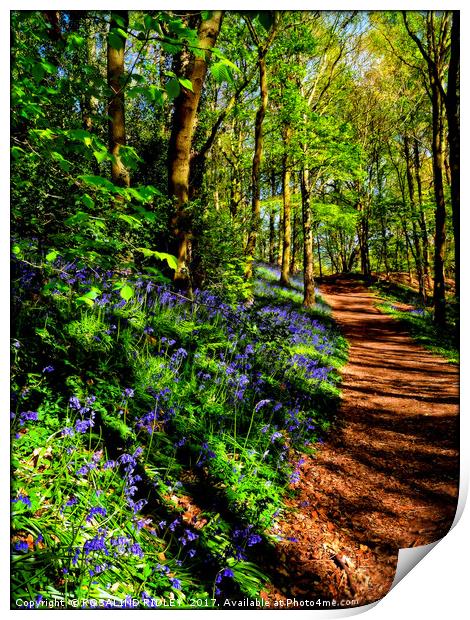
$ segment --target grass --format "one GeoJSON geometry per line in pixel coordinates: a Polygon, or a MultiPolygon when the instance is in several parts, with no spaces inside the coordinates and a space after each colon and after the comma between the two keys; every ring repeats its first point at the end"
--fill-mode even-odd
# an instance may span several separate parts
{"type": "Polygon", "coordinates": [[[433,312],[431,307],[423,307],[416,292],[412,289],[402,285],[379,281],[369,288],[378,294],[382,301],[377,306],[381,311],[392,316],[403,323],[414,339],[429,350],[444,357],[451,363],[459,364],[459,351],[457,339],[458,306],[452,298],[447,301],[447,326],[442,329],[436,327],[433,321],[433,312]],[[412,306],[408,311],[397,307],[395,303],[402,303],[412,306]]]}

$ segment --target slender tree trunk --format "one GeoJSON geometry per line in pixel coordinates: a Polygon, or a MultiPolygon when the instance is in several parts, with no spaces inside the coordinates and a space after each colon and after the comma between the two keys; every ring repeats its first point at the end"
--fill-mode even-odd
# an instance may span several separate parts
{"type": "Polygon", "coordinates": [[[408,136],[404,135],[404,148],[406,167],[408,189],[411,212],[412,233],[414,248],[414,253],[418,282],[419,294],[423,303],[426,303],[426,292],[424,278],[422,251],[416,223],[417,216],[417,212],[415,200],[414,185],[411,156],[408,136]]]}
{"type": "Polygon", "coordinates": [[[301,189],[302,209],[304,248],[304,294],[303,305],[306,307],[311,307],[315,305],[314,265],[313,254],[313,236],[312,225],[311,202],[311,192],[309,174],[308,170],[304,167],[301,174],[301,189]]]}
{"type": "MultiPolygon", "coordinates": [[[[448,105],[447,97],[443,90],[443,66],[445,62],[445,44],[448,15],[444,13],[441,22],[441,31],[436,35],[433,11],[428,11],[426,22],[426,50],[422,40],[411,30],[407,20],[406,11],[402,11],[403,19],[409,36],[414,40],[427,64],[432,108],[432,152],[434,191],[436,207],[435,212],[434,293],[434,321],[437,326],[443,327],[446,321],[445,310],[446,305],[445,294],[445,277],[444,273],[446,232],[445,225],[445,203],[443,177],[444,165],[443,142],[443,128],[442,107],[444,102],[448,105]]],[[[459,44],[454,41],[454,59],[459,44]]],[[[458,20],[454,26],[458,35],[458,20]]],[[[454,79],[451,74],[450,79],[454,79]]]]}
{"type": "Polygon", "coordinates": [[[192,232],[192,219],[188,204],[190,192],[189,181],[191,148],[196,122],[196,115],[205,77],[207,71],[209,50],[214,47],[220,30],[223,15],[223,11],[212,11],[206,19],[201,19],[198,29],[198,47],[206,51],[201,54],[189,56],[186,51],[182,52],[178,61],[184,72],[185,77],[191,81],[193,90],[182,87],[179,96],[175,99],[171,134],[169,144],[168,160],[169,182],[169,194],[174,197],[175,204],[174,213],[170,223],[173,234],[177,241],[177,267],[174,277],[175,283],[181,287],[190,287],[190,261],[192,232]]]}
{"type": "Polygon", "coordinates": [[[245,277],[249,280],[252,276],[252,271],[253,263],[256,247],[256,243],[260,227],[260,172],[263,148],[263,123],[267,107],[268,99],[268,91],[265,55],[260,55],[258,60],[259,64],[260,98],[260,104],[256,115],[255,126],[255,146],[252,163],[252,173],[251,177],[252,183],[252,208],[250,228],[245,253],[248,258],[245,271],[245,277]]]}
{"type": "Polygon", "coordinates": [[[445,222],[446,215],[443,180],[443,157],[442,144],[443,140],[442,111],[442,105],[440,93],[432,72],[431,77],[432,99],[432,149],[433,171],[435,203],[435,244],[434,267],[434,322],[439,326],[444,326],[446,321],[445,312],[445,278],[444,274],[445,246],[446,237],[445,222]]]}
{"type": "Polygon", "coordinates": [[[321,253],[320,238],[318,232],[317,233],[316,237],[317,245],[318,264],[319,268],[319,276],[321,280],[322,278],[322,266],[321,253]]]}
{"type": "MultiPolygon", "coordinates": [[[[108,86],[111,92],[108,102],[108,111],[109,149],[113,157],[111,168],[111,177],[114,184],[121,187],[129,187],[130,183],[129,173],[122,162],[120,156],[120,148],[126,145],[125,110],[123,82],[124,76],[124,55],[126,39],[115,30],[116,35],[120,38],[122,46],[117,49],[108,43],[107,50],[107,72],[108,86]]],[[[126,29],[128,22],[128,11],[114,11],[113,14],[122,19],[126,29]]],[[[113,16],[110,23],[110,29],[116,29],[120,27],[113,16]]]]}
{"type": "Polygon", "coordinates": [[[281,213],[279,213],[278,237],[277,258],[277,263],[280,268],[282,265],[283,243],[283,233],[282,220],[281,213]]]}
{"type": "MultiPolygon", "coordinates": [[[[386,230],[383,212],[381,209],[380,216],[381,227],[382,237],[382,252],[384,264],[384,267],[387,278],[389,277],[390,272],[388,260],[387,249],[387,243],[386,230]]],[[[379,271],[379,267],[377,267],[377,271],[379,271]]]]}
{"type": "Polygon", "coordinates": [[[283,196],[283,247],[282,262],[280,280],[280,285],[289,286],[290,257],[291,251],[291,197],[290,186],[291,174],[288,163],[288,155],[287,151],[291,134],[291,128],[287,125],[283,131],[284,152],[283,161],[283,176],[282,180],[283,196]]]}
{"type": "Polygon", "coordinates": [[[413,145],[413,156],[416,182],[418,193],[419,215],[418,221],[420,227],[423,261],[423,274],[428,288],[430,288],[429,257],[429,248],[428,235],[425,214],[423,204],[420,161],[419,152],[419,144],[416,138],[413,145]]]}
{"type": "Polygon", "coordinates": [[[269,263],[274,265],[275,257],[275,213],[274,200],[276,193],[276,178],[274,168],[271,172],[271,196],[273,200],[272,206],[270,207],[269,214],[269,263]]]}
{"type": "Polygon", "coordinates": [[[292,249],[290,267],[290,274],[293,275],[297,272],[297,259],[299,247],[299,211],[298,206],[293,207],[292,239],[292,249]]]}

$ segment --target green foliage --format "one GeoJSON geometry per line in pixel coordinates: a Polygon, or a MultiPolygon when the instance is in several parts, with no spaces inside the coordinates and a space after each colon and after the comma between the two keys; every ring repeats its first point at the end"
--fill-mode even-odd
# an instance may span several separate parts
{"type": "Polygon", "coordinates": [[[371,288],[377,292],[380,297],[386,301],[377,305],[381,311],[393,316],[403,323],[414,339],[428,349],[444,357],[451,363],[458,364],[460,359],[458,343],[457,323],[458,317],[456,313],[457,309],[455,303],[450,303],[447,310],[447,323],[444,329],[436,327],[433,321],[433,312],[431,307],[424,307],[420,304],[416,291],[400,285],[391,285],[385,282],[378,281],[371,288]],[[411,305],[408,309],[394,305],[394,301],[411,305]]]}

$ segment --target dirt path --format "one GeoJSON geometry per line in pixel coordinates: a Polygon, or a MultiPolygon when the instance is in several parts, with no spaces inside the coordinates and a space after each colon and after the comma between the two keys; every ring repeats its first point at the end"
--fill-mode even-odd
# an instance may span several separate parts
{"type": "Polygon", "coordinates": [[[279,548],[278,559],[286,581],[275,584],[285,595],[311,599],[313,593],[328,599],[354,599],[362,605],[383,597],[388,592],[395,574],[398,548],[423,545],[441,538],[450,527],[455,512],[458,490],[458,369],[415,343],[392,318],[382,314],[375,308],[373,294],[356,281],[339,279],[334,283],[322,285],[322,294],[333,310],[333,315],[350,343],[350,359],[343,373],[343,398],[338,417],[342,425],[319,450],[316,457],[308,458],[303,468],[300,495],[289,502],[292,511],[281,525],[282,534],[296,537],[298,542],[283,543],[279,548]]]}

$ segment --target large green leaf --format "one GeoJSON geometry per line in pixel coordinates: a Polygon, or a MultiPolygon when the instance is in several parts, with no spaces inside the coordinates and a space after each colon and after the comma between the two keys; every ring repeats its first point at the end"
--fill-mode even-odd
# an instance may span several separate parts
{"type": "Polygon", "coordinates": [[[122,49],[125,45],[125,40],[122,36],[117,29],[111,29],[108,34],[108,42],[111,47],[117,50],[118,50],[122,49]]]}
{"type": "Polygon", "coordinates": [[[88,185],[89,185],[97,189],[100,189],[111,192],[118,192],[120,189],[111,182],[105,178],[100,176],[94,175],[79,175],[78,178],[88,185]]]}
{"type": "Polygon", "coordinates": [[[165,86],[165,89],[167,93],[170,100],[172,100],[176,98],[180,93],[180,89],[181,91],[180,85],[177,79],[173,78],[171,78],[167,83],[165,86]]]}
{"type": "Polygon", "coordinates": [[[134,291],[132,287],[127,284],[126,284],[121,288],[120,292],[120,296],[126,301],[129,301],[133,296],[134,295],[134,291]]]}
{"type": "Polygon", "coordinates": [[[153,257],[159,260],[165,260],[170,268],[170,269],[175,270],[177,269],[177,258],[173,255],[166,253],[155,251],[148,248],[140,247],[136,249],[147,257],[153,257]]]}

